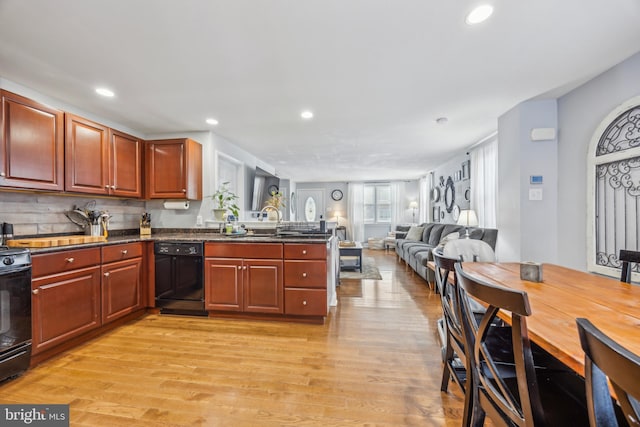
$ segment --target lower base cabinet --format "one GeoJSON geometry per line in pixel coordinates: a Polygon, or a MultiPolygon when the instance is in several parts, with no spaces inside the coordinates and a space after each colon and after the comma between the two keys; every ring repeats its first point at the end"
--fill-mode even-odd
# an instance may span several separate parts
{"type": "Polygon", "coordinates": [[[101,323],[100,314],[100,266],[83,269],[32,280],[32,311],[33,321],[32,354],[37,354],[42,351],[60,344],[72,338],[99,327],[101,323]]]}
{"type": "Polygon", "coordinates": [[[141,293],[142,285],[141,280],[142,258],[136,258],[136,259],[117,262],[107,264],[102,267],[102,291],[101,295],[102,303],[102,323],[105,324],[122,317],[135,311],[142,307],[142,297],[141,293]]]}

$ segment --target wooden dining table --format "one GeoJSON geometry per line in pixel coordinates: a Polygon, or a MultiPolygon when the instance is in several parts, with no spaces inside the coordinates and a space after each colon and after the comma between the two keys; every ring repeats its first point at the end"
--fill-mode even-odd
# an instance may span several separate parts
{"type": "Polygon", "coordinates": [[[520,279],[520,263],[483,263],[463,262],[462,266],[465,272],[477,278],[489,281],[505,287],[525,291],[528,296],[532,313],[527,319],[527,323],[530,339],[567,366],[584,377],[584,355],[580,343],[575,318],[585,317],[614,340],[636,354],[640,354],[640,286],[625,283],[618,280],[551,264],[543,264],[543,282],[533,282],[520,279]]]}

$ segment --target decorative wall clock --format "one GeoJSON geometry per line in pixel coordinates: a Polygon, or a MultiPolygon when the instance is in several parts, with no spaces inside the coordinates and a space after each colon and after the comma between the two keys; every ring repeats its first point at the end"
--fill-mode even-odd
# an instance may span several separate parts
{"type": "Polygon", "coordinates": [[[334,201],[338,201],[342,200],[343,196],[343,192],[341,191],[342,190],[336,189],[332,191],[331,196],[334,201]]]}

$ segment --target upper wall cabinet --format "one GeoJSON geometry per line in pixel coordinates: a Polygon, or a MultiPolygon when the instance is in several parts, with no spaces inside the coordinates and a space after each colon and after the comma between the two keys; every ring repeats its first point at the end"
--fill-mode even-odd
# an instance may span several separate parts
{"type": "Polygon", "coordinates": [[[142,141],[134,137],[80,117],[66,113],[65,118],[66,125],[65,144],[65,161],[66,167],[65,190],[71,192],[87,193],[105,195],[138,198],[142,195],[141,185],[142,179],[141,167],[142,147],[142,141]]]}
{"type": "Polygon", "coordinates": [[[53,191],[62,191],[64,187],[64,113],[7,91],[0,90],[1,104],[0,135],[0,186],[6,187],[35,189],[53,191]]]}
{"type": "Polygon", "coordinates": [[[154,199],[179,199],[202,200],[202,146],[195,141],[188,139],[171,139],[165,140],[148,141],[146,145],[145,165],[146,169],[146,184],[147,198],[154,199]]]}

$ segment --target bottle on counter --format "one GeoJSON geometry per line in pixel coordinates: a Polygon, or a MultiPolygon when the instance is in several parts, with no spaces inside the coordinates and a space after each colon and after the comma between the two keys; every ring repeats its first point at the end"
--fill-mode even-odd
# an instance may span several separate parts
{"type": "Polygon", "coordinates": [[[326,231],[326,221],[324,220],[322,215],[320,215],[320,231],[321,233],[325,233],[326,231]]]}

